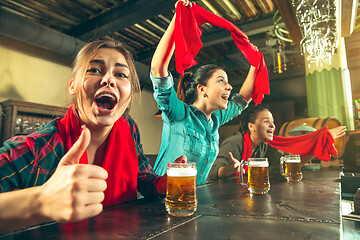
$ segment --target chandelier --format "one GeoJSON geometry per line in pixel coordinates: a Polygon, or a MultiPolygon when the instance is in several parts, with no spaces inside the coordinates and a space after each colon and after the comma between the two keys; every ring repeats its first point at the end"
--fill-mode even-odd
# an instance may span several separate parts
{"type": "Polygon", "coordinates": [[[292,0],[293,7],[295,8],[295,14],[302,32],[303,37],[300,43],[301,54],[307,56],[307,61],[310,63],[315,63],[317,64],[325,62],[331,63],[331,59],[337,46],[336,10],[336,0],[292,0]]]}

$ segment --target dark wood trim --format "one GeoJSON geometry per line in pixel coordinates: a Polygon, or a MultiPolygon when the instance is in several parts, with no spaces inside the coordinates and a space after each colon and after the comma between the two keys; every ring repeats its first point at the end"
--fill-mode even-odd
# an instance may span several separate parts
{"type": "Polygon", "coordinates": [[[287,29],[289,31],[291,38],[294,42],[297,47],[300,47],[300,42],[302,38],[302,36],[298,21],[297,21],[294,10],[291,3],[291,0],[274,0],[275,5],[276,4],[277,8],[279,11],[287,29]]]}

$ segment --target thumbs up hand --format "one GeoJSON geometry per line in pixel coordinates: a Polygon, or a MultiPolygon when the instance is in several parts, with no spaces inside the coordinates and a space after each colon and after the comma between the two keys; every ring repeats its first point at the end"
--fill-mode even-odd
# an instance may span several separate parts
{"type": "Polygon", "coordinates": [[[104,192],[107,186],[105,180],[108,176],[107,171],[99,166],[88,164],[79,164],[79,160],[83,153],[89,145],[91,137],[89,128],[84,127],[82,132],[79,138],[69,151],[62,157],[56,170],[49,180],[39,188],[38,199],[40,203],[40,213],[48,220],[60,222],[69,221],[79,221],[97,215],[102,211],[103,207],[101,203],[104,199],[104,192]]]}

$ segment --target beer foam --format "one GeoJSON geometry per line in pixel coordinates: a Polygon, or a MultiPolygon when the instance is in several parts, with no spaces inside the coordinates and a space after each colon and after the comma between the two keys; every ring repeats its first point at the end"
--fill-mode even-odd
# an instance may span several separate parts
{"type": "Polygon", "coordinates": [[[249,161],[249,165],[247,166],[252,167],[269,167],[269,163],[266,161],[255,162],[253,161],[249,161]]]}
{"type": "Polygon", "coordinates": [[[293,159],[295,158],[289,158],[291,159],[286,159],[285,162],[290,163],[300,163],[301,161],[301,159],[296,159],[298,158],[293,159]]]}
{"type": "Polygon", "coordinates": [[[176,176],[183,177],[192,176],[196,176],[197,172],[195,168],[171,168],[167,170],[167,175],[170,176],[176,176]]]}

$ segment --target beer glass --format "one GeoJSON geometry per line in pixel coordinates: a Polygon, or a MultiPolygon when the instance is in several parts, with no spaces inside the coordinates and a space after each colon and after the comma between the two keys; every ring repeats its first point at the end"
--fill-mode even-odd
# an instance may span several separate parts
{"type": "Polygon", "coordinates": [[[300,155],[296,155],[290,154],[289,155],[281,157],[280,160],[280,173],[285,177],[288,182],[298,182],[302,180],[303,175],[301,169],[301,160],[300,155]]]}
{"type": "Polygon", "coordinates": [[[184,163],[177,163],[173,162],[168,164],[167,171],[167,186],[165,204],[167,212],[172,216],[183,217],[192,215],[196,211],[197,207],[197,199],[196,178],[197,172],[196,168],[196,164],[192,162],[184,163]]]}
{"type": "Polygon", "coordinates": [[[269,163],[267,158],[249,158],[248,161],[241,161],[240,168],[240,181],[243,186],[247,186],[251,194],[265,194],[270,190],[269,173],[269,163]],[[243,177],[243,173],[242,175],[244,165],[248,165],[248,183],[245,183],[243,177]]]}

